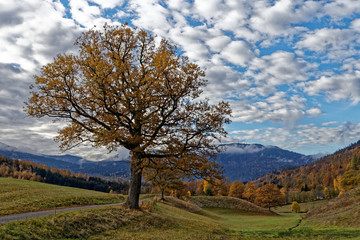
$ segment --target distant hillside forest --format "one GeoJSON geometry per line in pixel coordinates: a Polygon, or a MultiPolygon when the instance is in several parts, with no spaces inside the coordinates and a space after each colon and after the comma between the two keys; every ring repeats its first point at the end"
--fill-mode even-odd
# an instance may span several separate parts
{"type": "Polygon", "coordinates": [[[55,168],[50,168],[47,166],[41,164],[37,164],[32,162],[23,160],[13,159],[0,155],[0,177],[9,177],[28,180],[35,181],[64,186],[74,187],[98,191],[105,192],[109,192],[126,193],[128,189],[128,184],[124,182],[107,181],[97,177],[86,176],[81,173],[72,173],[68,170],[57,169],[55,168]]]}
{"type": "Polygon", "coordinates": [[[310,164],[292,170],[282,171],[274,171],[259,178],[253,182],[257,185],[260,186],[270,183],[275,184],[286,193],[290,201],[295,198],[298,201],[305,201],[322,198],[333,198],[344,192],[356,187],[360,185],[360,141],[355,143],[330,155],[324,157],[310,164]]]}

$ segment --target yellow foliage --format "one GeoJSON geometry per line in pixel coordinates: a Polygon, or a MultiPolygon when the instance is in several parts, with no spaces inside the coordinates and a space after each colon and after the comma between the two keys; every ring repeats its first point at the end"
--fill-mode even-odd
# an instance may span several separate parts
{"type": "Polygon", "coordinates": [[[293,211],[297,213],[300,212],[300,206],[298,202],[294,201],[293,200],[291,207],[291,211],[293,211]]]}
{"type": "Polygon", "coordinates": [[[234,197],[241,198],[244,191],[244,184],[240,181],[235,181],[230,185],[229,196],[234,197]]]}

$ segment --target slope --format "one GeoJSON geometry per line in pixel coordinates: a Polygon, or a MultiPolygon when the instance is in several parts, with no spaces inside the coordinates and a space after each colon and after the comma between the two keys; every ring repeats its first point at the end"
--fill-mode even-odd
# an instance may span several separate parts
{"type": "Polygon", "coordinates": [[[0,177],[0,216],[48,209],[56,207],[59,208],[64,207],[84,205],[115,203],[120,202],[125,200],[122,195],[109,194],[100,192],[81,189],[54,185],[44,183],[0,177]]]}
{"type": "Polygon", "coordinates": [[[348,228],[351,227],[356,228],[360,228],[360,186],[347,192],[323,205],[320,206],[308,212],[304,218],[306,220],[304,226],[314,226],[331,228],[332,227],[344,227],[348,228]]]}

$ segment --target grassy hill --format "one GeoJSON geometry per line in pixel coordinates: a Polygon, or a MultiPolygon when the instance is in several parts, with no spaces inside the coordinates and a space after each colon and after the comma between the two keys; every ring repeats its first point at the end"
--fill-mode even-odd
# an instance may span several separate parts
{"type": "Polygon", "coordinates": [[[267,209],[258,206],[250,202],[238,198],[221,196],[215,197],[211,197],[211,198],[204,196],[197,196],[191,198],[191,201],[202,208],[217,208],[236,209],[236,210],[245,212],[250,213],[254,213],[266,215],[275,215],[267,209]]]}
{"type": "Polygon", "coordinates": [[[347,192],[323,205],[308,212],[305,217],[305,225],[309,225],[323,227],[328,227],[328,228],[341,226],[347,228],[347,227],[360,228],[360,186],[347,192]]]}
{"type": "Polygon", "coordinates": [[[126,199],[121,195],[115,195],[100,192],[68,187],[66,187],[31,181],[0,177],[0,215],[6,215],[27,212],[49,209],[56,207],[63,207],[83,205],[101,204],[114,203],[123,201],[126,199]]]}

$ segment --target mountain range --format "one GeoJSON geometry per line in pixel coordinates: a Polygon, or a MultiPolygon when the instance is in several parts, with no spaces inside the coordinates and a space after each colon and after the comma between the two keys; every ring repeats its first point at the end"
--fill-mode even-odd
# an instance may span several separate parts
{"type": "Polygon", "coordinates": [[[298,153],[282,149],[275,146],[267,146],[256,144],[233,143],[224,145],[226,151],[217,155],[217,160],[220,165],[222,165],[226,172],[225,175],[230,181],[239,180],[247,182],[247,181],[251,181],[263,175],[278,169],[292,169],[307,164],[316,160],[316,157],[303,155],[298,153]]]}
{"type": "MultiPolygon", "coordinates": [[[[226,151],[218,154],[217,158],[217,162],[222,165],[225,171],[225,177],[227,177],[232,181],[236,180],[247,181],[253,180],[272,171],[280,169],[288,169],[307,164],[315,160],[313,156],[308,156],[285,150],[275,146],[265,146],[258,144],[253,144],[235,143],[222,145],[226,151]]],[[[89,161],[78,156],[68,155],[43,155],[21,151],[13,147],[0,143],[0,154],[13,159],[21,159],[26,160],[56,168],[67,169],[73,172],[81,172],[85,174],[110,178],[129,178],[129,173],[130,175],[128,160],[116,160],[110,159],[102,161],[89,161]]]]}

